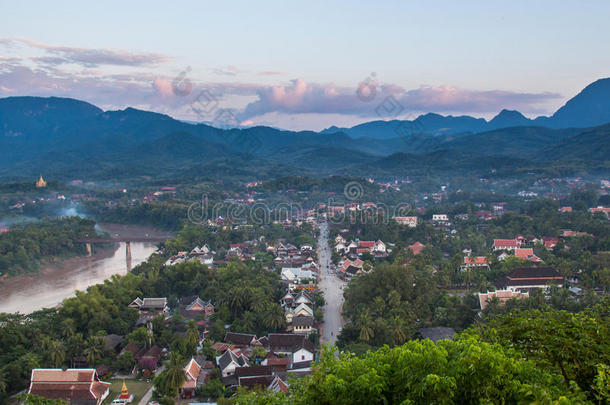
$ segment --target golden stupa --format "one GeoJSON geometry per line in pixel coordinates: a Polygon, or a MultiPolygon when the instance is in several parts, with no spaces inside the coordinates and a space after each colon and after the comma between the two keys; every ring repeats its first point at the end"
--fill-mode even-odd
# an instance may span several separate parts
{"type": "Polygon", "coordinates": [[[125,381],[124,379],[120,397],[119,395],[119,399],[130,399],[131,397],[131,396],[128,391],[125,381]]]}
{"type": "Polygon", "coordinates": [[[36,187],[39,188],[45,188],[47,185],[47,183],[43,178],[41,174],[40,177],[38,181],[36,183],[36,187]]]}

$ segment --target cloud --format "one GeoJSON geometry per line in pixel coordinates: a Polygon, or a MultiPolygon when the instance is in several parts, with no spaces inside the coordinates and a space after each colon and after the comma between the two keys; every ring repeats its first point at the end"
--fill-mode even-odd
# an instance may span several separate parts
{"type": "Polygon", "coordinates": [[[239,69],[236,66],[230,65],[223,67],[213,68],[212,67],[211,72],[218,75],[235,76],[241,73],[245,73],[247,71],[239,69]]]}
{"type": "Polygon", "coordinates": [[[156,53],[136,53],[123,50],[99,49],[51,45],[24,38],[5,38],[0,41],[3,45],[11,47],[18,43],[34,48],[42,50],[51,56],[38,57],[33,59],[39,62],[50,65],[58,65],[71,63],[78,64],[88,67],[93,67],[101,65],[136,66],[156,65],[171,60],[168,56],[156,53]]]}
{"type": "Polygon", "coordinates": [[[173,84],[168,80],[158,77],[153,80],[153,87],[157,93],[163,97],[170,97],[174,95],[173,84]]]}
{"type": "Polygon", "coordinates": [[[423,86],[418,89],[410,90],[403,93],[399,99],[406,109],[422,111],[447,112],[469,112],[484,113],[497,112],[503,108],[522,109],[531,112],[539,111],[538,105],[560,98],[560,94],[547,92],[539,93],[524,93],[495,90],[482,91],[462,89],[450,86],[441,86],[437,87],[423,86]]]}
{"type": "Polygon", "coordinates": [[[496,113],[503,108],[520,109],[529,113],[545,111],[539,105],[561,98],[557,93],[524,93],[495,90],[483,91],[462,89],[450,86],[423,86],[417,89],[406,90],[396,84],[379,84],[373,80],[361,84],[357,87],[351,88],[327,84],[308,83],[301,79],[296,79],[285,85],[261,87],[257,92],[258,99],[246,107],[241,118],[247,119],[273,112],[291,114],[347,114],[375,118],[392,118],[388,116],[381,116],[383,112],[393,111],[396,115],[411,112],[465,113],[478,114],[496,113]]]}
{"type": "Polygon", "coordinates": [[[257,73],[259,74],[257,75],[266,76],[270,76],[283,75],[286,73],[279,71],[262,71],[257,73]]]}

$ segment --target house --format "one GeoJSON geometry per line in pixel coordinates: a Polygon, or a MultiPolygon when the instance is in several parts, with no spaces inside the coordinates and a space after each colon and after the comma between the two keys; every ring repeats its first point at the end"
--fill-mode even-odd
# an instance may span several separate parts
{"type": "Polygon", "coordinates": [[[573,211],[571,210],[573,210],[571,206],[563,206],[565,207],[560,207],[558,211],[561,213],[568,213],[573,211]]]}
{"type": "Polygon", "coordinates": [[[557,237],[548,237],[544,236],[541,238],[545,248],[549,250],[553,249],[558,243],[559,241],[557,237]]]}
{"type": "Polygon", "coordinates": [[[95,369],[33,369],[31,373],[31,381],[27,393],[50,399],[60,399],[70,403],[100,405],[106,399],[109,394],[110,383],[100,381],[95,369]]]}
{"type": "Polygon", "coordinates": [[[224,339],[225,343],[231,343],[240,347],[257,346],[261,346],[257,339],[256,335],[244,333],[227,332],[224,339]]]}
{"type": "Polygon", "coordinates": [[[347,276],[352,276],[363,273],[363,261],[359,259],[352,261],[348,259],[343,261],[339,270],[342,275],[347,276]]]}
{"type": "Polygon", "coordinates": [[[295,302],[296,305],[304,304],[309,305],[313,304],[311,300],[305,292],[301,292],[294,302],[295,302]]]}
{"type": "Polygon", "coordinates": [[[539,257],[534,254],[533,248],[517,248],[515,251],[515,256],[521,259],[526,260],[537,263],[539,263],[543,261],[539,257]]]}
{"type": "Polygon", "coordinates": [[[302,303],[295,308],[287,311],[286,314],[286,319],[287,323],[291,323],[295,317],[301,316],[312,317],[314,316],[313,311],[307,304],[302,303]]]}
{"type": "Polygon", "coordinates": [[[292,324],[292,332],[298,334],[303,334],[307,335],[315,329],[313,327],[314,323],[314,316],[309,316],[299,315],[297,316],[293,316],[291,324],[292,324]]]}
{"type": "Polygon", "coordinates": [[[396,222],[400,225],[405,225],[411,228],[415,228],[416,227],[418,222],[418,218],[415,216],[408,216],[404,217],[396,217],[394,218],[396,222]]]}
{"type": "Polygon", "coordinates": [[[301,268],[282,268],[281,273],[281,278],[283,281],[287,281],[291,283],[301,283],[303,280],[316,278],[314,274],[311,270],[304,270],[301,268]]]}
{"type": "Polygon", "coordinates": [[[186,376],[186,378],[179,391],[181,398],[191,398],[195,396],[195,392],[201,385],[205,383],[205,375],[202,371],[202,367],[193,357],[191,359],[184,369],[186,376]]]}
{"type": "Polygon", "coordinates": [[[599,206],[595,208],[590,208],[589,211],[590,212],[593,214],[598,213],[602,213],[606,215],[606,217],[610,217],[610,208],[605,207],[601,206],[599,206]]]}
{"type": "Polygon", "coordinates": [[[449,219],[447,214],[433,214],[432,219],[433,222],[445,222],[449,221],[449,219]]]}
{"type": "Polygon", "coordinates": [[[289,394],[289,387],[287,383],[283,381],[277,374],[267,388],[272,391],[277,392],[281,392],[285,394],[289,394]]]}
{"type": "Polygon", "coordinates": [[[189,320],[192,319],[200,318],[203,320],[207,319],[214,314],[214,306],[210,300],[204,301],[197,296],[182,297],[179,302],[180,312],[184,318],[189,320]]]}
{"type": "Polygon", "coordinates": [[[158,364],[161,358],[163,353],[163,349],[158,345],[154,345],[149,349],[143,348],[134,356],[138,361],[139,367],[153,371],[158,368],[158,364]]]}
{"type": "Polygon", "coordinates": [[[280,299],[280,304],[284,307],[292,307],[294,303],[294,296],[290,291],[286,291],[288,292],[280,299]]]}
{"type": "Polygon", "coordinates": [[[216,362],[220,369],[222,377],[228,377],[234,375],[237,368],[244,367],[249,367],[248,363],[244,356],[240,354],[236,355],[233,351],[227,350],[220,356],[216,357],[216,362]]]}
{"type": "Polygon", "coordinates": [[[169,309],[167,305],[167,298],[145,298],[141,299],[138,297],[127,306],[130,308],[134,308],[138,309],[142,313],[168,313],[169,309]]]}
{"type": "Polygon", "coordinates": [[[496,290],[498,291],[483,293],[478,293],[479,302],[481,310],[484,310],[487,306],[489,302],[496,298],[501,306],[505,305],[507,301],[513,298],[520,299],[524,298],[529,297],[529,293],[509,290],[496,290]]]}
{"type": "Polygon", "coordinates": [[[269,386],[274,379],[276,375],[272,366],[252,366],[254,367],[240,368],[236,369],[235,374],[237,378],[237,385],[250,388],[265,388],[269,386]]]}
{"type": "Polygon", "coordinates": [[[104,336],[104,346],[106,351],[111,352],[117,353],[124,338],[122,335],[111,334],[109,335],[104,336]]]}
{"type": "Polygon", "coordinates": [[[451,340],[456,332],[453,328],[445,327],[430,327],[428,328],[422,328],[418,330],[418,336],[422,339],[429,339],[436,343],[440,340],[446,339],[451,340]]]}
{"type": "Polygon", "coordinates": [[[551,267],[521,267],[513,269],[513,272],[503,279],[497,281],[497,288],[515,291],[526,291],[530,289],[538,288],[547,289],[550,283],[562,287],[564,279],[558,271],[551,267]]]}
{"type": "Polygon", "coordinates": [[[520,245],[517,239],[494,239],[493,245],[492,247],[494,251],[502,250],[513,251],[519,247],[520,245]]]}
{"type": "Polygon", "coordinates": [[[425,245],[417,241],[413,244],[408,246],[408,249],[410,249],[414,255],[417,255],[421,253],[425,247],[425,245]]]}
{"type": "Polygon", "coordinates": [[[469,268],[479,267],[483,267],[488,269],[489,271],[489,263],[487,259],[487,257],[483,256],[469,257],[471,256],[465,256],[463,265],[460,267],[460,271],[464,271],[469,268]]]}
{"type": "Polygon", "coordinates": [[[303,362],[310,362],[314,360],[315,345],[308,338],[303,335],[297,334],[268,334],[270,350],[275,353],[290,356],[292,365],[303,362]]]}

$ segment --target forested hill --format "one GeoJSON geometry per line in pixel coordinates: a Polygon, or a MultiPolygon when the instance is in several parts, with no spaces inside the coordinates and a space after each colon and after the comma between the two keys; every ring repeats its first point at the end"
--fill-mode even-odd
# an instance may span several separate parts
{"type": "Polygon", "coordinates": [[[517,112],[504,110],[490,122],[470,117],[446,117],[436,114],[425,114],[413,121],[377,121],[346,129],[335,128],[319,133],[309,131],[293,132],[262,126],[247,128],[220,129],[207,125],[182,122],[166,115],[129,108],[119,111],[103,111],[92,105],[78,100],[57,98],[15,97],[0,99],[0,178],[23,181],[44,173],[47,177],[65,180],[86,177],[90,179],[114,179],[173,176],[185,173],[190,176],[206,166],[205,173],[214,176],[240,176],[244,172],[240,168],[254,166],[254,175],[274,171],[275,166],[282,165],[289,174],[325,175],[349,172],[354,175],[368,175],[368,164],[379,174],[406,175],[411,165],[409,161],[420,156],[427,162],[422,167],[429,171],[464,170],[469,173],[480,173],[493,169],[485,161],[495,161],[497,157],[511,158],[504,166],[547,169],[549,157],[555,166],[567,167],[574,172],[607,168],[608,125],[582,129],[584,124],[593,125],[609,123],[610,79],[602,79],[590,85],[552,117],[529,120],[517,112]],[[223,159],[234,159],[235,164],[227,170],[214,170],[223,159]],[[596,162],[593,167],[572,161],[591,158],[596,162]],[[448,159],[437,159],[433,153],[449,150],[448,159]],[[405,161],[391,164],[383,160],[391,155],[391,162],[403,157],[405,161]]]}

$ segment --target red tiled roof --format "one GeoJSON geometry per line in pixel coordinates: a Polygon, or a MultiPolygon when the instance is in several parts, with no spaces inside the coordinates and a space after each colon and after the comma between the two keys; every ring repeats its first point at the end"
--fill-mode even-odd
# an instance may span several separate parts
{"type": "Polygon", "coordinates": [[[533,249],[531,248],[517,248],[515,251],[515,256],[523,258],[527,258],[534,255],[533,249]]]}
{"type": "Polygon", "coordinates": [[[375,246],[375,242],[373,241],[360,241],[358,244],[359,247],[366,248],[371,248],[375,246]]]}
{"type": "Polygon", "coordinates": [[[493,247],[518,247],[518,241],[515,239],[494,239],[493,247]]]}
{"type": "Polygon", "coordinates": [[[483,256],[471,257],[466,256],[468,257],[464,257],[464,264],[478,264],[482,265],[484,264],[488,264],[487,257],[483,256]]]}
{"type": "Polygon", "coordinates": [[[412,251],[414,255],[418,255],[425,247],[426,246],[419,242],[415,242],[414,244],[408,246],[408,248],[412,251]]]}

